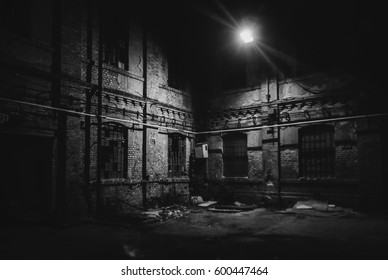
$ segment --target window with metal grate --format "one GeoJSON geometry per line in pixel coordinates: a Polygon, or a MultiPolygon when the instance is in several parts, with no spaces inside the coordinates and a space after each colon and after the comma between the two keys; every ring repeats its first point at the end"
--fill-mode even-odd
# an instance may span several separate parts
{"type": "Polygon", "coordinates": [[[175,133],[168,135],[168,177],[178,177],[182,176],[186,174],[186,138],[182,135],[175,133]]]}
{"type": "Polygon", "coordinates": [[[224,166],[223,175],[226,177],[246,177],[248,174],[248,166],[247,143],[247,135],[240,133],[233,133],[223,137],[223,162],[224,166]]]}
{"type": "Polygon", "coordinates": [[[104,179],[121,178],[127,178],[127,170],[128,164],[127,160],[128,156],[128,137],[127,128],[119,124],[110,123],[104,125],[102,129],[102,137],[103,135],[102,144],[102,169],[103,167],[102,176],[104,179]]]}
{"type": "Polygon", "coordinates": [[[299,131],[299,160],[300,176],[307,178],[329,178],[335,176],[335,154],[334,131],[334,127],[327,125],[315,125],[302,128],[299,131]]]}

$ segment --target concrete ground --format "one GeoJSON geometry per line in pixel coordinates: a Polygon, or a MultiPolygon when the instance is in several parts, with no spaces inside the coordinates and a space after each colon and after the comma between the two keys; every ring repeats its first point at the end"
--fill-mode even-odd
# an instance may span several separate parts
{"type": "Polygon", "coordinates": [[[309,209],[286,211],[279,211],[261,208],[239,212],[214,212],[206,208],[192,207],[169,212],[171,216],[142,217],[123,219],[117,222],[91,220],[81,224],[64,227],[57,227],[33,225],[13,225],[0,229],[0,259],[37,259],[41,260],[58,259],[82,260],[87,259],[115,260],[128,259],[232,259],[316,259],[320,260],[331,259],[388,259],[388,217],[356,213],[352,211],[335,211],[331,212],[309,209]]]}

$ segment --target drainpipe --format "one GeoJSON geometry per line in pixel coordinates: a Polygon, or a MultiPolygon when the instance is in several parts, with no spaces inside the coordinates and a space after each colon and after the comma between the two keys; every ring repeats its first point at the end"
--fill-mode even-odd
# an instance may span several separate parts
{"type": "MultiPolygon", "coordinates": [[[[67,112],[57,112],[57,128],[56,135],[57,139],[56,180],[56,188],[57,186],[56,195],[56,222],[61,223],[64,221],[66,209],[66,163],[67,159],[66,154],[66,147],[67,143],[66,138],[67,128],[66,130],[67,118],[67,112]]],[[[53,36],[52,34],[54,51],[53,56],[52,70],[54,74],[54,77],[52,85],[52,101],[53,107],[61,108],[61,67],[62,59],[61,55],[62,37],[62,14],[61,1],[54,1],[53,4],[53,36]]]]}
{"type": "Polygon", "coordinates": [[[96,203],[97,207],[96,211],[97,216],[101,216],[103,213],[103,192],[101,179],[102,165],[102,153],[101,149],[102,139],[102,87],[103,71],[102,67],[103,61],[103,22],[102,18],[103,14],[103,1],[100,1],[99,6],[99,32],[98,55],[98,88],[97,95],[98,93],[97,108],[97,159],[96,182],[96,203]]]}
{"type": "MultiPolygon", "coordinates": [[[[148,179],[147,170],[147,126],[145,125],[147,121],[146,117],[147,115],[147,103],[145,103],[143,110],[143,121],[142,148],[142,190],[143,208],[147,210],[147,183],[148,179]]],[[[148,45],[147,44],[147,24],[145,20],[143,22],[143,76],[144,80],[143,85],[143,97],[145,101],[147,100],[148,92],[147,93],[148,87],[148,73],[147,69],[148,65],[147,58],[148,54],[147,49],[148,45]]]]}
{"type": "MultiPolygon", "coordinates": [[[[278,137],[277,146],[278,154],[277,152],[278,172],[278,196],[279,206],[283,205],[282,204],[281,199],[281,177],[282,173],[281,166],[281,140],[280,135],[281,131],[281,127],[280,124],[277,128],[277,139],[278,137]]],[[[276,72],[276,89],[277,99],[278,101],[280,100],[279,87],[279,80],[277,70],[276,72]]],[[[279,125],[280,123],[280,110],[279,103],[278,103],[277,108],[277,119],[279,125]]]]}
{"type": "MultiPolygon", "coordinates": [[[[87,202],[88,212],[89,216],[92,213],[89,189],[90,187],[90,138],[91,140],[90,127],[91,122],[90,120],[90,116],[85,116],[85,127],[84,150],[84,196],[87,202]]],[[[86,78],[86,82],[90,84],[92,83],[92,70],[93,64],[92,47],[93,39],[92,41],[93,33],[92,35],[93,29],[92,23],[93,15],[93,9],[92,0],[88,0],[88,5],[87,31],[87,63],[86,78]]],[[[91,109],[91,100],[93,93],[93,89],[87,89],[86,92],[86,98],[85,113],[90,115],[91,109]]]]}

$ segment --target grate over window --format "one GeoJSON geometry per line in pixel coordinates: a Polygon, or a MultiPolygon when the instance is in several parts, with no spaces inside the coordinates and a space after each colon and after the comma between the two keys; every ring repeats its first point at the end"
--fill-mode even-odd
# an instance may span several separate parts
{"type": "Polygon", "coordinates": [[[223,173],[225,177],[246,177],[248,174],[248,166],[247,143],[247,135],[240,133],[236,133],[238,134],[233,134],[227,135],[223,137],[223,157],[224,169],[223,173]]]}
{"type": "Polygon", "coordinates": [[[128,152],[128,137],[127,128],[121,125],[117,124],[105,124],[102,129],[102,167],[103,169],[102,174],[103,178],[107,179],[114,178],[127,178],[127,170],[128,162],[127,164],[128,152]]]}
{"type": "Polygon", "coordinates": [[[179,134],[169,134],[168,137],[168,177],[178,177],[186,175],[186,138],[179,134]]]}
{"type": "Polygon", "coordinates": [[[299,154],[300,176],[308,178],[326,178],[335,176],[335,154],[334,131],[334,127],[327,125],[313,125],[315,126],[304,127],[299,130],[299,154]]]}

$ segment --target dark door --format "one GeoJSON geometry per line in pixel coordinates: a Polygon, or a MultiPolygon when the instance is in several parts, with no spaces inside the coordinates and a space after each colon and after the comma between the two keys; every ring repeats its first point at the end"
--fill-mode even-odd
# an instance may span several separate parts
{"type": "Polygon", "coordinates": [[[51,178],[52,139],[48,137],[43,137],[19,135],[0,135],[0,189],[1,211],[0,215],[3,219],[13,221],[41,221],[47,218],[49,207],[49,194],[51,178]]]}

